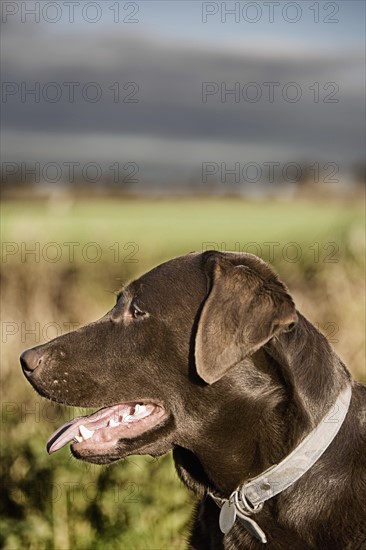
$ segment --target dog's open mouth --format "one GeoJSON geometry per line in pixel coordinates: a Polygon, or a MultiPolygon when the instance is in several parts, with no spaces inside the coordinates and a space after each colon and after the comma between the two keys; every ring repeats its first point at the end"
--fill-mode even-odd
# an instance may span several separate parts
{"type": "Polygon", "coordinates": [[[50,454],[60,449],[69,443],[73,443],[73,448],[78,451],[92,451],[97,453],[104,454],[115,447],[119,440],[133,438],[158,425],[166,418],[167,414],[162,405],[154,403],[130,402],[119,404],[101,409],[89,416],[78,417],[66,423],[53,434],[47,443],[47,450],[50,454]]]}

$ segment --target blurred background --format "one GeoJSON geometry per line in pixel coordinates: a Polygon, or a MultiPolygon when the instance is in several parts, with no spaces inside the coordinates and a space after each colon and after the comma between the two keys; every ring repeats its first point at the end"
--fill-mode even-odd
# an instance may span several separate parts
{"type": "Polygon", "coordinates": [[[184,549],[194,499],[177,479],[170,454],[162,458],[132,457],[112,467],[91,467],[72,460],[68,448],[48,458],[44,442],[62,422],[84,412],[41,400],[22,377],[18,359],[21,350],[44,342],[103,315],[113,305],[118,287],[164,260],[194,250],[218,249],[252,252],[271,262],[289,288],[299,308],[327,337],[358,380],[366,381],[364,356],[365,308],[364,268],[365,252],[365,113],[364,98],[365,4],[358,1],[302,2],[99,1],[1,2],[1,112],[2,266],[1,270],[2,484],[0,546],[6,549],[184,549]]]}

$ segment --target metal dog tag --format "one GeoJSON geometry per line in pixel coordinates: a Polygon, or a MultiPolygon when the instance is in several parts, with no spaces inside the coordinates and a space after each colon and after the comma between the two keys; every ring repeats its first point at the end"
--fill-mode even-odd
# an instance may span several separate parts
{"type": "Polygon", "coordinates": [[[241,514],[238,510],[238,515],[239,521],[241,521],[245,527],[249,532],[250,533],[261,542],[265,544],[266,542],[267,544],[267,539],[265,534],[258,524],[251,518],[250,517],[243,514],[241,514]]]}
{"type": "Polygon", "coordinates": [[[230,503],[230,501],[226,500],[223,505],[220,512],[219,520],[219,524],[221,532],[225,534],[229,532],[233,526],[235,522],[236,518],[236,509],[234,503],[230,503]]]}

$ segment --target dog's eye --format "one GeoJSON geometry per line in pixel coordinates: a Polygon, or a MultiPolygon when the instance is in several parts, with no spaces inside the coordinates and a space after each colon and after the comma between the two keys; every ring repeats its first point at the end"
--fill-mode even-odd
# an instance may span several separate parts
{"type": "Polygon", "coordinates": [[[132,317],[135,319],[140,318],[146,315],[146,313],[139,308],[136,304],[131,304],[130,310],[131,312],[132,317]]]}

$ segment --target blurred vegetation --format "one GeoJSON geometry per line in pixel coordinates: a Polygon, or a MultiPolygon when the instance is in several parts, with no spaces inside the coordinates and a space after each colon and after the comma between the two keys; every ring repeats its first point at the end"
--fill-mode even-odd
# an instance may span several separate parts
{"type": "Polygon", "coordinates": [[[65,420],[86,412],[53,404],[38,397],[24,379],[19,367],[18,356],[23,349],[43,342],[65,331],[71,322],[78,326],[99,317],[115,303],[113,293],[125,282],[170,257],[213,246],[228,250],[242,250],[257,253],[272,263],[288,286],[300,310],[325,333],[357,379],[365,380],[364,359],[364,210],[361,202],[248,202],[236,199],[184,199],[170,200],[56,200],[33,202],[6,202],[2,209],[3,262],[1,275],[2,291],[2,420],[1,475],[2,484],[0,546],[6,550],[29,549],[164,549],[185,548],[194,498],[177,479],[170,454],[157,460],[150,457],[131,457],[116,465],[105,467],[89,466],[72,459],[68,447],[49,457],[44,446],[50,434],[65,420]],[[36,255],[25,254],[25,247],[36,250],[36,255]],[[70,242],[74,242],[74,257],[70,257],[70,242]]]}

